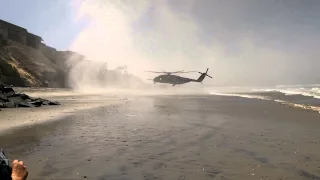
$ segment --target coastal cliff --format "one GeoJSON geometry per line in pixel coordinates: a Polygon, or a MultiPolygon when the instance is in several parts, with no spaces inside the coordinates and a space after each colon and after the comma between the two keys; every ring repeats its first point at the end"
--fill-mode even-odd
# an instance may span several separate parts
{"type": "Polygon", "coordinates": [[[59,51],[42,43],[42,38],[36,35],[30,33],[25,29],[0,19],[0,83],[7,85],[22,87],[43,87],[64,88],[69,87],[70,83],[68,82],[71,70],[80,62],[88,61],[88,64],[100,67],[100,72],[96,73],[98,77],[96,78],[103,84],[110,84],[114,83],[113,77],[118,77],[115,79],[121,79],[121,82],[135,81],[136,82],[143,83],[140,79],[123,71],[125,68],[121,67],[111,70],[104,66],[107,63],[101,64],[95,63],[86,59],[86,57],[75,52],[69,51],[59,51]]]}
{"type": "Polygon", "coordinates": [[[64,87],[66,86],[65,82],[67,74],[66,70],[63,65],[63,62],[67,60],[64,52],[60,52],[51,47],[46,46],[42,41],[42,38],[36,35],[31,34],[27,30],[23,28],[2,20],[0,20],[0,80],[3,84],[23,87],[27,86],[38,87],[64,87]]]}

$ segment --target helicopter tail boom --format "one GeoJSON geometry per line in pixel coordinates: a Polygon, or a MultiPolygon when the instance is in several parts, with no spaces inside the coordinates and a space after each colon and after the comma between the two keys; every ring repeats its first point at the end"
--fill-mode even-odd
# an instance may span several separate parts
{"type": "Polygon", "coordinates": [[[213,78],[207,74],[209,69],[208,67],[205,73],[199,72],[197,72],[201,74],[200,77],[195,81],[198,82],[202,82],[206,76],[210,78],[213,78]]]}

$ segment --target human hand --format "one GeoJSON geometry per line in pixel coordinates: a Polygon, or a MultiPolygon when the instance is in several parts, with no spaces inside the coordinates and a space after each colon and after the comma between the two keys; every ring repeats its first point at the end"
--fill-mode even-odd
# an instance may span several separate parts
{"type": "Polygon", "coordinates": [[[28,172],[26,167],[23,162],[23,161],[14,160],[12,164],[12,173],[11,178],[12,176],[12,180],[26,180],[28,175],[28,172]]]}

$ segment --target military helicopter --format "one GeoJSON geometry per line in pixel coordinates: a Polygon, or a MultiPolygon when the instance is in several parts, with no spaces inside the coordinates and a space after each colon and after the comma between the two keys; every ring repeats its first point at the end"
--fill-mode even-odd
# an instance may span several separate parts
{"type": "Polygon", "coordinates": [[[208,67],[205,73],[204,73],[196,71],[180,71],[172,72],[160,71],[162,72],[156,71],[148,71],[146,72],[157,73],[161,73],[164,75],[160,75],[156,77],[154,79],[150,79],[148,80],[153,80],[154,84],[159,83],[173,84],[171,85],[173,86],[183,84],[191,82],[197,82],[202,83],[202,82],[206,76],[210,78],[213,78],[207,74],[207,73],[209,69],[208,67]],[[192,72],[197,72],[201,74],[199,78],[198,79],[194,79],[183,77],[176,75],[171,75],[173,74],[186,73],[190,73],[192,72]]]}

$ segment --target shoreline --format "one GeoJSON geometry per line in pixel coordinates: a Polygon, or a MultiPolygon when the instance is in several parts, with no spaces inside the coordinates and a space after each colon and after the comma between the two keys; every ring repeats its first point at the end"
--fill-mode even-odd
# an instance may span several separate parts
{"type": "Polygon", "coordinates": [[[93,101],[87,101],[81,100],[83,101],[75,100],[59,100],[60,105],[52,106],[46,106],[30,108],[4,108],[0,110],[1,115],[0,124],[0,135],[4,135],[15,129],[25,128],[29,126],[32,127],[32,126],[50,122],[58,120],[67,116],[75,114],[80,111],[106,106],[112,105],[114,104],[121,103],[120,99],[111,98],[101,102],[93,101]]]}
{"type": "Polygon", "coordinates": [[[273,99],[270,97],[266,97],[259,95],[240,94],[234,93],[229,93],[231,94],[225,93],[212,92],[209,94],[217,96],[231,97],[235,97],[247,99],[253,99],[258,100],[269,101],[281,104],[289,107],[306,110],[307,111],[318,112],[320,115],[320,106],[314,106],[305,104],[301,104],[290,102],[285,101],[283,100],[277,99],[273,99]]]}
{"type": "MultiPolygon", "coordinates": [[[[128,99],[117,95],[103,96],[104,100],[92,99],[86,99],[91,96],[99,97],[99,94],[95,94],[85,95],[78,94],[74,96],[56,96],[61,104],[62,105],[50,106],[46,106],[31,108],[4,108],[0,110],[2,117],[0,120],[0,135],[4,135],[10,132],[9,131],[14,129],[25,128],[28,126],[32,126],[50,122],[58,120],[63,118],[67,116],[73,115],[81,111],[122,103],[124,99],[128,99]]],[[[223,94],[224,95],[212,94],[208,95],[204,94],[159,94],[155,95],[134,95],[133,97],[139,98],[140,97],[165,97],[170,98],[175,96],[179,98],[208,98],[212,97],[228,99],[229,98],[234,98],[240,100],[247,101],[261,101],[274,104],[274,106],[285,106],[288,108],[296,109],[298,111],[303,111],[311,113],[315,113],[320,115],[320,111],[313,109],[305,108],[287,103],[272,100],[256,98],[251,98],[239,96],[223,94]]],[[[55,97],[55,96],[40,96],[46,98],[55,97]]]]}

